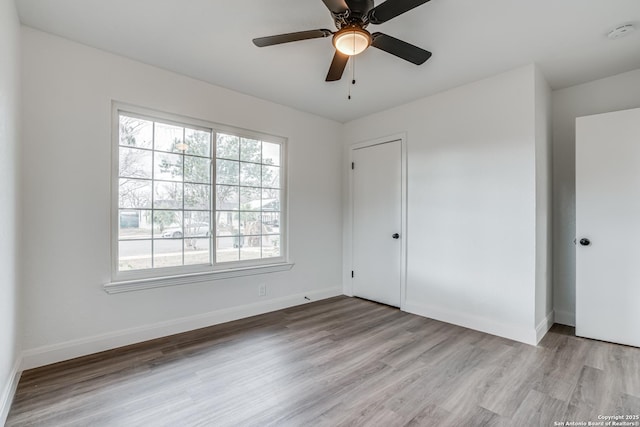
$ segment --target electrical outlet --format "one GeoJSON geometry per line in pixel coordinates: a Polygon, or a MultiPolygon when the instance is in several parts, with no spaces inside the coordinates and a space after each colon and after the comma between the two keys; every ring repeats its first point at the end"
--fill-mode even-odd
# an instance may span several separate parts
{"type": "Polygon", "coordinates": [[[258,289],[258,295],[262,297],[265,296],[266,296],[266,284],[262,283],[263,284],[259,284],[258,289]]]}

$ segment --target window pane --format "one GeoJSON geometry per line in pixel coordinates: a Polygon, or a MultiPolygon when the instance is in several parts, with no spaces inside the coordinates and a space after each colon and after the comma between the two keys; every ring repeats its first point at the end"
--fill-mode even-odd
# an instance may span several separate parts
{"type": "Polygon", "coordinates": [[[206,238],[187,238],[184,242],[184,264],[187,265],[206,264],[210,264],[210,248],[211,240],[206,238]]]}
{"type": "Polygon", "coordinates": [[[182,209],[183,193],[183,184],[179,183],[163,182],[154,182],[154,208],[158,209],[182,209]]]}
{"type": "Polygon", "coordinates": [[[217,237],[216,240],[216,262],[226,262],[235,261],[239,260],[239,247],[243,245],[243,237],[217,237]]]}
{"type": "Polygon", "coordinates": [[[119,128],[119,144],[125,146],[144,148],[152,149],[153,139],[152,141],[153,125],[151,121],[120,115],[119,128]]]}
{"type": "Polygon", "coordinates": [[[262,186],[270,188],[280,188],[280,168],[275,166],[262,166],[262,186]]]}
{"type": "Polygon", "coordinates": [[[240,231],[239,222],[239,216],[238,212],[224,211],[217,211],[216,214],[217,219],[216,230],[216,236],[234,236],[239,235],[240,231]]]}
{"type": "Polygon", "coordinates": [[[251,237],[245,237],[245,243],[240,249],[240,259],[242,260],[261,259],[261,240],[260,236],[253,236],[251,237]]]}
{"type": "Polygon", "coordinates": [[[157,150],[171,152],[181,152],[179,144],[183,144],[183,128],[181,127],[155,122],[155,144],[154,149],[157,150]]]}
{"type": "Polygon", "coordinates": [[[183,156],[179,154],[159,153],[155,153],[154,160],[155,165],[154,174],[154,178],[160,180],[179,181],[183,181],[183,156]]]}
{"type": "Polygon", "coordinates": [[[203,183],[210,183],[211,179],[210,177],[211,173],[211,159],[188,156],[184,156],[184,179],[186,182],[203,183]]]}
{"type": "Polygon", "coordinates": [[[280,214],[273,212],[262,212],[262,234],[279,234],[280,214]]]}
{"type": "Polygon", "coordinates": [[[241,138],[240,147],[240,160],[242,161],[260,163],[262,155],[261,150],[262,145],[261,141],[251,139],[241,138]]]}
{"type": "Polygon", "coordinates": [[[280,145],[266,142],[262,142],[262,163],[267,165],[271,165],[280,166],[280,145]]]}
{"type": "Polygon", "coordinates": [[[264,189],[262,192],[262,211],[280,211],[280,190],[274,189],[264,189]]]}
{"type": "Polygon", "coordinates": [[[192,223],[205,223],[210,224],[210,211],[184,211],[184,217],[185,223],[188,225],[192,223]]]}
{"type": "Polygon", "coordinates": [[[185,184],[184,189],[184,203],[185,209],[210,209],[210,200],[211,186],[207,185],[199,184],[185,184]]]}
{"type": "Polygon", "coordinates": [[[182,257],[183,241],[182,239],[161,239],[159,240],[153,240],[153,252],[154,268],[170,267],[183,265],[182,257]]]}
{"type": "Polygon", "coordinates": [[[262,257],[264,258],[273,257],[277,257],[281,256],[280,243],[280,235],[270,235],[268,236],[263,236],[262,239],[263,243],[262,252],[262,257]]]}
{"type": "Polygon", "coordinates": [[[226,159],[230,159],[239,160],[239,138],[235,136],[223,134],[218,134],[217,137],[216,153],[216,157],[226,159]]]}
{"type": "Polygon", "coordinates": [[[153,238],[183,238],[183,233],[182,225],[183,223],[183,215],[181,211],[154,210],[153,215],[153,238]]]}
{"type": "Polygon", "coordinates": [[[135,208],[140,209],[147,208],[151,208],[152,194],[151,196],[152,181],[148,180],[126,179],[119,179],[119,208],[135,208]]]}
{"type": "Polygon", "coordinates": [[[121,147],[119,151],[119,176],[123,177],[140,178],[151,178],[152,166],[152,151],[147,150],[143,150],[121,147]]]}
{"type": "Polygon", "coordinates": [[[119,248],[118,252],[119,258],[118,262],[120,271],[134,270],[152,268],[151,247],[151,240],[128,240],[128,241],[119,241],[119,248]]]}
{"type": "Polygon", "coordinates": [[[239,187],[234,186],[220,185],[216,185],[216,202],[218,210],[239,210],[239,187]]]}
{"type": "Polygon", "coordinates": [[[260,212],[240,212],[240,224],[241,234],[246,235],[261,235],[261,224],[259,220],[260,216],[260,212]]]}
{"type": "Polygon", "coordinates": [[[259,211],[261,208],[261,194],[262,192],[260,188],[246,187],[240,187],[240,206],[242,210],[254,210],[259,211]]]}
{"type": "Polygon", "coordinates": [[[247,186],[254,186],[259,187],[261,184],[261,164],[245,163],[240,162],[240,185],[247,186]]]}
{"type": "Polygon", "coordinates": [[[184,216],[185,237],[209,237],[211,233],[210,216],[209,210],[205,212],[197,211],[185,211],[184,216]]]}
{"type": "Polygon", "coordinates": [[[196,130],[187,128],[185,131],[185,141],[186,147],[185,154],[190,154],[199,156],[210,157],[211,155],[211,133],[207,131],[196,130]]]}
{"type": "Polygon", "coordinates": [[[235,161],[223,160],[216,160],[216,183],[221,184],[239,184],[239,162],[235,161]]]}
{"type": "Polygon", "coordinates": [[[119,210],[119,229],[118,236],[119,240],[136,239],[149,239],[152,237],[151,232],[151,210],[119,210]]]}

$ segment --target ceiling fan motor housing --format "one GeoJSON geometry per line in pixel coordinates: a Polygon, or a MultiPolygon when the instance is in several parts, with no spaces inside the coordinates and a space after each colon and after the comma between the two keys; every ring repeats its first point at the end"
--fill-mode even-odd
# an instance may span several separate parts
{"type": "Polygon", "coordinates": [[[374,0],[345,0],[345,2],[349,8],[345,13],[332,13],[335,19],[336,26],[339,30],[347,26],[358,25],[362,28],[365,28],[368,24],[368,14],[374,7],[374,0]]]}

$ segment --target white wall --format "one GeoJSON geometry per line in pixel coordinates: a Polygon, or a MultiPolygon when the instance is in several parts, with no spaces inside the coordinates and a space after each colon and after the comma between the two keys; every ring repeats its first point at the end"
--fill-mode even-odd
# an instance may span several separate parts
{"type": "Polygon", "coordinates": [[[198,81],[27,28],[23,28],[23,155],[24,257],[21,261],[24,275],[26,309],[24,346],[26,368],[137,341],[304,302],[304,294],[315,299],[341,294],[342,217],[341,124],[198,81]],[[295,265],[292,271],[112,295],[106,295],[101,286],[110,279],[110,129],[112,100],[287,137],[290,160],[289,178],[290,250],[295,265]],[[257,283],[267,283],[267,298],[258,298],[257,283]]]}
{"type": "Polygon", "coordinates": [[[640,107],[640,70],[633,71],[552,92],[553,150],[553,195],[554,215],[553,219],[554,241],[553,251],[554,255],[554,306],[556,322],[571,325],[575,325],[575,246],[573,242],[575,235],[575,118],[582,116],[640,107]]]}
{"type": "Polygon", "coordinates": [[[18,182],[19,100],[19,66],[20,62],[19,45],[20,28],[13,0],[0,0],[0,217],[0,227],[2,231],[0,241],[0,424],[3,425],[8,412],[15,385],[20,347],[19,336],[19,296],[17,260],[18,245],[17,241],[18,217],[17,212],[19,207],[17,186],[18,182]]]}
{"type": "Polygon", "coordinates": [[[536,234],[536,82],[534,66],[527,66],[347,123],[345,127],[346,144],[351,144],[403,132],[407,133],[408,157],[408,248],[407,284],[405,310],[526,342],[535,344],[536,234]]]}
{"type": "Polygon", "coordinates": [[[552,254],[552,171],[551,146],[552,139],[551,132],[551,90],[542,73],[536,67],[535,74],[535,107],[536,197],[536,300],[535,321],[538,340],[546,333],[553,323],[552,254]]]}

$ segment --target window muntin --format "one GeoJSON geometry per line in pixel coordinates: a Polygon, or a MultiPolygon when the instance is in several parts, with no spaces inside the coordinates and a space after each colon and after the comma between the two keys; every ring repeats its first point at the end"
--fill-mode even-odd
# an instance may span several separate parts
{"type": "Polygon", "coordinates": [[[284,140],[224,127],[219,129],[173,119],[158,118],[150,114],[117,110],[116,167],[117,214],[114,223],[114,275],[120,278],[161,276],[202,271],[269,264],[286,260],[283,245],[284,140]]]}

